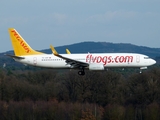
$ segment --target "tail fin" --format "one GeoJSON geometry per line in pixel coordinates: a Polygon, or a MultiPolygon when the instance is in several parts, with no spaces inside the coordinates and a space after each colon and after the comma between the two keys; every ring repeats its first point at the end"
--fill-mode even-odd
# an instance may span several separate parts
{"type": "Polygon", "coordinates": [[[40,52],[39,52],[32,49],[27,43],[21,36],[14,28],[9,28],[9,31],[8,29],[10,37],[14,51],[14,52],[16,56],[30,55],[41,54],[45,54],[40,52]]]}

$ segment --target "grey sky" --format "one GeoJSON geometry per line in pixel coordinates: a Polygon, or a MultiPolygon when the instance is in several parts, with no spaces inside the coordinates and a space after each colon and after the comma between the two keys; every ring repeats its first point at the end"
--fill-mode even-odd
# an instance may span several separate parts
{"type": "Polygon", "coordinates": [[[45,49],[49,48],[49,45],[59,46],[71,44],[80,42],[89,41],[97,41],[119,43],[131,43],[136,45],[152,47],[156,48],[160,48],[160,0],[44,0],[0,0],[0,38],[1,42],[0,47],[0,52],[4,52],[12,49],[12,48],[8,33],[8,27],[14,27],[28,43],[31,47],[38,50],[45,49]]]}

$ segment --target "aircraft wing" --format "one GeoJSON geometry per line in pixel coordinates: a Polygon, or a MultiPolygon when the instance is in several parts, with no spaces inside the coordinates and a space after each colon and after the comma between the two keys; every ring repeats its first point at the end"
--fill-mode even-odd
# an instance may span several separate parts
{"type": "Polygon", "coordinates": [[[88,63],[76,60],[63,56],[59,54],[58,53],[51,44],[50,47],[54,55],[67,61],[66,62],[69,66],[70,64],[72,68],[78,68],[83,67],[87,67],[90,65],[88,63]]]}

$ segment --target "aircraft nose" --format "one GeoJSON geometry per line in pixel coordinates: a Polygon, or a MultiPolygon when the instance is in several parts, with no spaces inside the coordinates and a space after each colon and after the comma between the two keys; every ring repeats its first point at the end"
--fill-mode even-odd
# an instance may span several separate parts
{"type": "Polygon", "coordinates": [[[156,61],[153,59],[151,59],[151,63],[152,65],[156,64],[156,61]]]}

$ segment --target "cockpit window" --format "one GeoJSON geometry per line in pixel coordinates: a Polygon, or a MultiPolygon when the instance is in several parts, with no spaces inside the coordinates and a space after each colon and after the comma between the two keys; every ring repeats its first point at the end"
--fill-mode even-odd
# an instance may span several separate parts
{"type": "Polygon", "coordinates": [[[144,59],[151,59],[148,57],[144,57],[144,59]]]}

